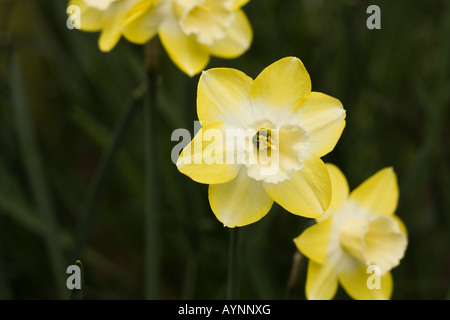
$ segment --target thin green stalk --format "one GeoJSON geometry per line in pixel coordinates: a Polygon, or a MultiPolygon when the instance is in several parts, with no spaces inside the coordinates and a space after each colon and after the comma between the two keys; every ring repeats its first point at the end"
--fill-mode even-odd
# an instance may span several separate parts
{"type": "Polygon", "coordinates": [[[228,264],[228,272],[227,295],[227,300],[236,300],[238,295],[238,283],[239,279],[238,279],[240,263],[240,230],[238,227],[230,229],[229,259],[228,264]]]}
{"type": "Polygon", "coordinates": [[[297,285],[300,271],[300,266],[303,259],[303,254],[299,251],[297,249],[293,256],[292,266],[291,269],[289,277],[287,282],[286,289],[285,298],[289,300],[290,299],[292,299],[293,291],[297,285]]]}
{"type": "Polygon", "coordinates": [[[145,45],[145,65],[147,77],[148,87],[144,108],[144,139],[145,167],[144,178],[145,184],[144,197],[145,201],[144,208],[145,222],[144,220],[145,236],[145,299],[153,300],[158,298],[159,253],[159,211],[156,193],[158,189],[156,182],[156,142],[155,144],[156,131],[154,126],[156,122],[155,120],[157,95],[157,71],[158,49],[158,38],[155,37],[145,45]]]}
{"type": "Polygon", "coordinates": [[[60,298],[64,298],[67,289],[65,285],[65,273],[66,267],[63,261],[63,253],[58,240],[56,216],[47,183],[45,177],[41,156],[36,139],[36,134],[33,125],[26,94],[25,85],[17,58],[13,56],[11,63],[11,86],[13,113],[15,119],[18,138],[23,160],[32,193],[37,206],[40,217],[45,227],[44,239],[57,289],[60,298]]]}
{"type": "Polygon", "coordinates": [[[114,131],[114,134],[100,161],[98,168],[91,187],[81,210],[81,222],[75,243],[74,260],[82,260],[82,254],[83,248],[87,240],[94,216],[100,194],[111,166],[130,121],[138,106],[140,101],[141,92],[138,90],[133,93],[128,106],[121,117],[114,131]]]}

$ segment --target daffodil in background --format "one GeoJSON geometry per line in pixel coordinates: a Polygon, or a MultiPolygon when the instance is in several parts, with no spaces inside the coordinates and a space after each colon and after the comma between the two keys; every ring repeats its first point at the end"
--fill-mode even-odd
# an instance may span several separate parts
{"type": "Polygon", "coordinates": [[[80,8],[80,16],[81,30],[93,32],[101,31],[99,42],[99,49],[106,52],[112,50],[122,35],[131,42],[139,44],[144,44],[158,34],[162,43],[171,59],[182,71],[191,76],[197,74],[207,66],[211,55],[228,59],[235,58],[243,54],[250,46],[253,36],[251,25],[241,7],[250,0],[70,0],[69,6],[75,5],[80,8]]]}
{"type": "Polygon", "coordinates": [[[340,137],[345,125],[345,111],[340,101],[323,93],[311,92],[311,83],[309,75],[301,61],[294,57],[286,57],[265,68],[254,80],[238,70],[226,68],[217,68],[208,70],[201,75],[198,86],[197,113],[203,127],[181,154],[177,162],[178,169],[197,182],[209,184],[209,199],[212,210],[218,219],[227,227],[243,226],[258,221],[268,213],[274,201],[292,213],[300,216],[316,218],[322,215],[331,202],[331,183],[327,168],[320,158],[332,150],[340,137]],[[238,131],[253,133],[246,142],[236,146],[227,143],[226,134],[238,131]],[[222,132],[224,138],[217,141],[211,138],[211,132],[222,132]],[[231,159],[240,159],[241,161],[227,161],[231,159]],[[258,161],[248,161],[252,158],[258,161]]]}
{"type": "Polygon", "coordinates": [[[137,3],[138,0],[70,0],[68,6],[77,6],[80,10],[80,29],[89,32],[101,32],[98,43],[100,50],[106,52],[111,51],[120,39],[122,34],[121,30],[122,23],[124,18],[133,5],[137,3]]]}
{"type": "Polygon", "coordinates": [[[331,204],[325,215],[317,219],[317,223],[307,229],[298,237],[294,241],[298,249],[309,258],[306,285],[306,294],[308,299],[330,299],[334,297],[339,282],[350,296],[355,299],[389,299],[392,293],[393,281],[390,270],[398,265],[404,255],[407,245],[407,236],[406,229],[401,220],[393,213],[396,209],[399,195],[396,175],[392,168],[385,168],[375,174],[350,193],[346,178],[335,165],[327,164],[331,179],[333,189],[331,204]],[[374,287],[370,279],[372,267],[378,271],[379,280],[378,287],[374,287]]]}
{"type": "Polygon", "coordinates": [[[144,44],[158,33],[164,47],[174,63],[187,74],[192,76],[203,70],[208,63],[211,55],[223,58],[234,58],[243,54],[250,46],[253,36],[252,30],[249,22],[241,7],[250,0],[140,0],[129,12],[123,23],[123,34],[129,41],[140,44],[144,44]]]}

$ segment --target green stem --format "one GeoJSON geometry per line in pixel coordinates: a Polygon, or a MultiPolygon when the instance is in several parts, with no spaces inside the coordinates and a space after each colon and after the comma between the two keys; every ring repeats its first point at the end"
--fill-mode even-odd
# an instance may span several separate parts
{"type": "Polygon", "coordinates": [[[75,244],[74,256],[74,260],[82,260],[82,254],[83,248],[87,240],[89,232],[94,216],[100,194],[111,166],[130,121],[139,104],[141,93],[140,91],[136,91],[132,96],[131,101],[121,117],[119,122],[114,131],[114,134],[100,161],[92,186],[87,195],[81,211],[81,215],[82,219],[75,244]]]}
{"type": "Polygon", "coordinates": [[[29,108],[23,76],[17,58],[13,56],[11,63],[11,83],[13,114],[15,119],[19,142],[26,171],[32,193],[37,206],[38,212],[45,228],[44,237],[45,244],[49,255],[49,260],[54,276],[58,293],[60,298],[64,298],[67,289],[65,285],[65,268],[62,250],[58,240],[58,228],[56,218],[56,214],[44,172],[44,168],[41,156],[36,139],[36,134],[29,108]]]}
{"type": "Polygon", "coordinates": [[[157,74],[158,38],[156,36],[145,45],[145,63],[148,85],[148,93],[145,100],[144,111],[144,139],[145,167],[145,188],[144,192],[145,202],[144,214],[145,240],[145,299],[153,300],[158,298],[159,253],[159,219],[157,199],[156,195],[158,188],[156,182],[156,164],[157,154],[155,153],[156,147],[155,139],[156,135],[155,124],[157,93],[157,74]]]}
{"type": "Polygon", "coordinates": [[[297,285],[299,276],[301,263],[303,259],[303,256],[301,252],[297,250],[294,254],[293,257],[292,265],[289,277],[287,282],[286,289],[285,298],[289,300],[290,299],[292,299],[293,291],[297,285]]]}
{"type": "Polygon", "coordinates": [[[228,264],[228,273],[227,296],[227,300],[236,300],[238,291],[238,280],[240,261],[240,230],[238,227],[230,229],[229,259],[228,264]]]}

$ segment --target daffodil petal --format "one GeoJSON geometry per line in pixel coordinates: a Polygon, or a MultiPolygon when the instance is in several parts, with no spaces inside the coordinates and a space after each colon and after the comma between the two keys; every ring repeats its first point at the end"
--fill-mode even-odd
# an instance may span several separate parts
{"type": "Polygon", "coordinates": [[[120,32],[115,29],[112,23],[113,22],[106,22],[106,25],[101,34],[98,43],[100,50],[104,52],[108,52],[112,50],[118,42],[120,40],[121,34],[120,32]]]}
{"type": "Polygon", "coordinates": [[[311,152],[321,157],[332,151],[340,137],[345,126],[345,119],[346,113],[342,105],[339,100],[325,94],[317,92],[312,92],[308,99],[300,108],[294,117],[291,120],[304,129],[308,133],[311,145],[311,152]]]}
{"type": "Polygon", "coordinates": [[[308,300],[329,300],[333,298],[337,290],[338,284],[338,276],[336,270],[335,264],[331,263],[321,264],[315,262],[309,259],[307,271],[306,288],[306,296],[308,300]]]}
{"type": "Polygon", "coordinates": [[[92,7],[97,8],[100,10],[105,10],[114,2],[118,0],[83,0],[88,6],[92,7]]]}
{"type": "Polygon", "coordinates": [[[134,3],[133,1],[118,1],[110,4],[110,6],[104,12],[103,20],[104,22],[99,40],[99,47],[101,51],[106,52],[111,51],[118,42],[121,36],[121,26],[122,20],[125,16],[128,11],[134,3]]]}
{"type": "Polygon", "coordinates": [[[272,206],[273,201],[266,193],[261,182],[255,180],[248,177],[245,167],[242,167],[239,173],[235,179],[223,184],[211,184],[209,188],[209,201],[212,209],[218,220],[222,222],[227,227],[238,227],[247,225],[256,222],[265,216],[269,211],[272,206]]]}
{"type": "Polygon", "coordinates": [[[391,167],[385,168],[379,171],[365,181],[350,193],[349,199],[373,213],[378,214],[393,215],[398,203],[399,192],[396,174],[391,167]]]}
{"type": "Polygon", "coordinates": [[[294,239],[294,242],[299,250],[307,257],[311,260],[313,260],[318,263],[323,264],[325,263],[327,258],[329,249],[330,233],[332,226],[332,218],[328,218],[328,219],[320,223],[318,223],[306,229],[301,235],[294,239]]]}
{"type": "Polygon", "coordinates": [[[327,168],[320,158],[312,157],[306,160],[301,170],[293,172],[290,178],[278,183],[264,183],[264,187],[271,198],[291,213],[305,217],[316,218],[323,214],[330,204],[331,196],[331,186],[330,177],[327,168]]]}
{"type": "Polygon", "coordinates": [[[232,9],[235,10],[236,10],[242,7],[247,4],[250,0],[235,0],[232,6],[232,9]]]}
{"type": "Polygon", "coordinates": [[[84,31],[93,32],[101,30],[103,21],[102,16],[103,12],[96,8],[88,6],[83,0],[71,0],[68,5],[69,7],[73,5],[80,8],[80,28],[84,31]]]}
{"type": "Polygon", "coordinates": [[[297,57],[286,57],[275,62],[263,70],[254,81],[251,90],[252,101],[255,112],[262,118],[270,119],[274,124],[283,124],[291,119],[293,114],[299,109],[301,105],[307,101],[311,92],[311,83],[310,78],[302,62],[297,57]]]}
{"type": "Polygon", "coordinates": [[[234,158],[238,150],[226,150],[226,138],[223,123],[217,122],[204,127],[196,134],[194,138],[183,150],[179,157],[176,165],[180,172],[188,176],[193,180],[200,183],[209,184],[215,184],[227,182],[235,178],[239,171],[242,165],[237,163],[234,158]]]}
{"type": "Polygon", "coordinates": [[[330,163],[325,163],[330,177],[332,189],[332,195],[330,205],[325,214],[317,219],[318,222],[322,221],[326,219],[344,205],[349,195],[349,188],[348,183],[346,178],[339,168],[335,165],[330,163]]]}
{"type": "Polygon", "coordinates": [[[384,276],[380,276],[377,281],[377,275],[370,271],[367,266],[363,264],[359,264],[359,266],[352,269],[345,269],[339,273],[339,281],[349,296],[350,296],[354,299],[361,300],[385,300],[390,299],[392,293],[393,283],[391,272],[387,272],[384,276]]]}
{"type": "Polygon", "coordinates": [[[159,33],[161,41],[168,54],[174,63],[184,72],[190,76],[193,76],[203,70],[209,62],[209,52],[207,47],[198,43],[194,37],[184,34],[179,25],[175,17],[167,17],[161,25],[159,29],[159,33]]]}
{"type": "Polygon", "coordinates": [[[253,119],[253,115],[250,97],[250,90],[253,80],[243,73],[237,70],[228,68],[216,68],[205,71],[201,76],[198,84],[197,107],[198,119],[205,125],[218,121],[223,122],[229,126],[241,128],[247,128],[246,121],[253,119]]]}
{"type": "Polygon", "coordinates": [[[159,2],[155,5],[152,1],[140,1],[130,9],[123,21],[123,34],[126,39],[134,43],[140,44],[144,44],[156,35],[159,27],[166,15],[168,10],[166,2],[159,2]]]}
{"type": "Polygon", "coordinates": [[[253,32],[250,24],[245,14],[242,10],[237,10],[233,21],[227,30],[227,34],[225,38],[216,41],[211,45],[209,46],[209,50],[212,55],[228,59],[235,58],[243,54],[249,48],[253,38],[253,32]]]}

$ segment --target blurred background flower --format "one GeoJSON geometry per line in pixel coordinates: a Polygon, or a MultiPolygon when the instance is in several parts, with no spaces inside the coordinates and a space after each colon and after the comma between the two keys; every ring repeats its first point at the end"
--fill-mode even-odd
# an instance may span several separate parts
{"type": "Polygon", "coordinates": [[[392,168],[386,168],[379,171],[366,180],[354,190],[350,192],[346,178],[336,166],[328,163],[327,167],[331,178],[333,194],[330,206],[324,215],[316,219],[317,223],[307,229],[300,235],[294,241],[298,249],[309,258],[306,287],[306,294],[308,299],[330,299],[334,297],[339,281],[349,295],[355,299],[369,300],[376,299],[388,299],[392,296],[393,281],[390,271],[399,264],[404,255],[407,245],[407,232],[400,218],[394,215],[398,202],[399,193],[396,175],[392,168]],[[369,266],[375,266],[378,278],[372,284],[371,274],[369,266]]]}
{"type": "Polygon", "coordinates": [[[235,58],[241,55],[250,47],[253,36],[251,25],[241,7],[250,0],[140,0],[128,13],[123,23],[123,34],[131,42],[143,44],[158,34],[164,47],[174,63],[184,72],[191,76],[200,72],[207,66],[211,55],[224,58],[235,58]]]}
{"type": "Polygon", "coordinates": [[[79,8],[79,16],[69,12],[69,16],[78,17],[81,30],[94,32],[101,31],[99,39],[99,47],[101,51],[107,52],[113,49],[123,34],[131,43],[144,44],[157,35],[174,63],[187,74],[192,76],[203,70],[207,65],[212,55],[224,58],[235,58],[244,53],[250,46],[253,35],[250,23],[241,7],[250,0],[105,0],[69,0],[68,8],[75,6],[79,8]]]}
{"type": "MultiPolygon", "coordinates": [[[[244,9],[255,33],[251,47],[244,55],[232,60],[212,58],[208,67],[233,67],[255,78],[264,66],[288,55],[299,57],[308,68],[314,90],[338,97],[347,110],[346,127],[337,146],[323,161],[335,163],[345,173],[351,190],[380,168],[393,166],[397,174],[400,192],[397,214],[408,228],[408,248],[400,265],[391,271],[396,285],[391,299],[450,299],[450,199],[447,195],[450,182],[449,116],[450,2],[445,0],[415,1],[376,1],[381,9],[381,30],[367,30],[366,25],[368,0],[259,0],[249,2],[244,9]]],[[[54,214],[55,243],[61,246],[63,267],[72,264],[72,243],[80,218],[79,209],[118,118],[133,91],[144,79],[142,46],[122,40],[107,54],[97,49],[98,35],[66,29],[67,1],[47,0],[0,0],[0,298],[58,298],[54,273],[47,249],[49,227],[43,223],[27,163],[36,158],[25,154],[19,143],[19,133],[25,119],[15,108],[19,97],[26,98],[37,148],[54,214]],[[22,85],[12,73],[11,59],[14,55],[22,75],[22,85]]],[[[193,135],[198,77],[189,78],[176,67],[162,49],[159,58],[159,93],[157,119],[159,152],[158,195],[161,202],[161,275],[159,293],[160,298],[224,298],[226,288],[228,232],[209,210],[207,187],[181,175],[170,159],[171,150],[177,142],[170,143],[172,130],[186,127],[193,135]]],[[[85,295],[90,298],[143,298],[144,287],[142,184],[143,154],[141,141],[135,138],[143,136],[139,109],[128,130],[103,190],[87,244],[86,256],[83,263],[86,276],[85,295]]],[[[292,239],[308,227],[311,220],[288,214],[275,203],[272,211],[256,224],[243,228],[240,298],[259,299],[283,299],[295,249],[292,239]]],[[[297,299],[305,298],[306,264],[304,260],[300,265],[299,279],[291,297],[297,299]]],[[[338,289],[335,299],[349,299],[344,290],[338,289]]]]}
{"type": "MultiPolygon", "coordinates": [[[[68,3],[68,8],[75,6],[79,8],[80,25],[78,26],[81,30],[91,32],[100,32],[98,44],[100,50],[106,52],[112,50],[122,36],[122,23],[125,16],[131,8],[138,0],[70,0],[68,3]]],[[[76,14],[73,12],[69,12],[69,15],[76,14]]]]}

